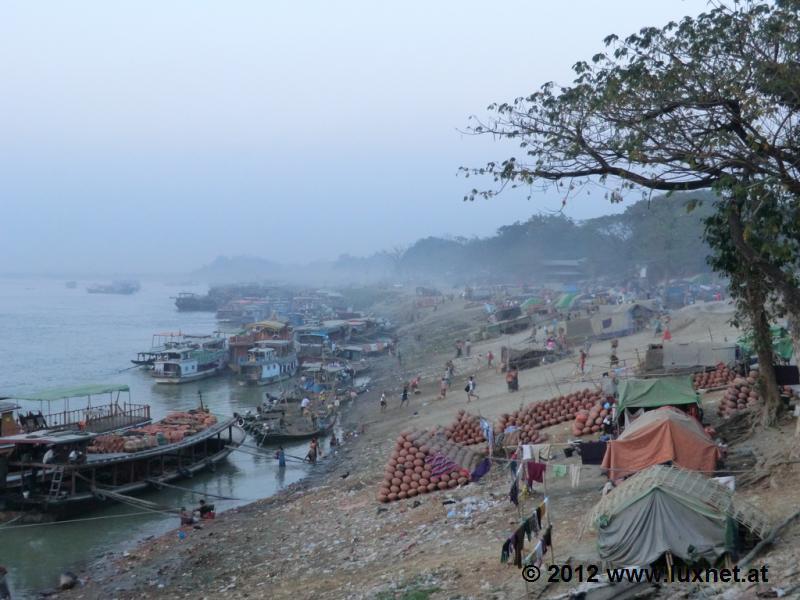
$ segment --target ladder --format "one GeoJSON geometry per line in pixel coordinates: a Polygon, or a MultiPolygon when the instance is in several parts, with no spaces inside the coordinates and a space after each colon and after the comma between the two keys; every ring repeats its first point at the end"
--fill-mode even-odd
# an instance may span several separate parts
{"type": "Polygon", "coordinates": [[[57,499],[60,494],[63,480],[64,472],[63,467],[56,467],[53,472],[53,475],[51,479],[51,483],[48,496],[52,500],[57,499]]]}

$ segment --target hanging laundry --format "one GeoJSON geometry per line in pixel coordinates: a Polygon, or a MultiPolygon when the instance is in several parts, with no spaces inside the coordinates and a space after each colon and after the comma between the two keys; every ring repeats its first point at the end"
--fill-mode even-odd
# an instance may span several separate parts
{"type": "Polygon", "coordinates": [[[544,545],[549,548],[552,544],[552,526],[548,526],[541,538],[544,545]]]}
{"type": "Polygon", "coordinates": [[[524,542],[524,533],[521,527],[517,529],[514,535],[513,541],[514,549],[514,565],[520,568],[522,567],[522,554],[524,542]]]}
{"type": "Polygon", "coordinates": [[[539,541],[532,552],[533,564],[537,566],[541,565],[543,556],[543,552],[542,545],[541,541],[539,541]]]}
{"type": "Polygon", "coordinates": [[[533,460],[537,461],[544,460],[549,460],[551,455],[551,444],[535,444],[533,445],[522,445],[523,460],[533,460]]]}
{"type": "Polygon", "coordinates": [[[578,487],[580,480],[581,469],[580,465],[574,464],[570,464],[571,487],[574,488],[578,487]]]}
{"type": "Polygon", "coordinates": [[[602,464],[606,449],[606,442],[601,442],[584,442],[579,445],[582,464],[598,465],[602,464]]]}
{"type": "Polygon", "coordinates": [[[477,481],[489,472],[491,467],[491,458],[484,458],[478,465],[475,469],[471,474],[471,479],[473,482],[477,481]]]}
{"type": "Polygon", "coordinates": [[[501,551],[501,556],[500,561],[502,564],[506,564],[512,551],[512,542],[511,537],[504,542],[501,551]]]}
{"type": "Polygon", "coordinates": [[[530,461],[526,463],[525,462],[527,471],[527,482],[530,484],[535,481],[541,483],[543,482],[544,475],[547,465],[544,463],[530,461]]]}
{"type": "Polygon", "coordinates": [[[480,418],[479,424],[482,431],[487,442],[488,447],[490,456],[491,456],[494,443],[494,436],[492,424],[488,420],[484,418],[480,418]]]}
{"type": "Polygon", "coordinates": [[[557,478],[561,478],[567,476],[567,465],[559,464],[551,464],[550,469],[553,477],[557,478]]]}
{"type": "Polygon", "coordinates": [[[509,494],[509,499],[513,504],[518,505],[519,503],[518,497],[519,493],[519,489],[517,481],[515,479],[510,489],[509,494]]]}

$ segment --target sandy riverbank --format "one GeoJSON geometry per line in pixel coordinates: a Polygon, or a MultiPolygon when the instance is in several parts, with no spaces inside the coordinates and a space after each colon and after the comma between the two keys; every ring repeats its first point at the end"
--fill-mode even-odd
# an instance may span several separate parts
{"type": "MultiPolygon", "coordinates": [[[[499,563],[500,546],[519,521],[517,509],[507,500],[508,476],[499,465],[477,484],[383,505],[374,499],[383,468],[400,430],[450,424],[460,408],[492,418],[525,404],[593,386],[603,370],[609,351],[608,342],[594,344],[589,355],[589,373],[581,375],[572,359],[522,372],[520,392],[508,394],[503,377],[476,357],[490,350],[499,357],[501,344],[522,342],[531,332],[473,344],[472,357],[456,360],[457,376],[447,400],[437,400],[438,380],[455,338],[462,337],[479,322],[480,309],[465,309],[463,302],[456,301],[426,312],[400,329],[403,366],[388,358],[379,366],[382,375],[369,393],[361,396],[344,416],[345,429],[365,428],[364,434],[347,442],[336,457],[323,462],[315,476],[271,498],[229,512],[180,541],[174,530],[126,555],[110,557],[107,573],[89,573],[89,584],[67,595],[76,598],[384,598],[522,598],[527,591],[519,570],[499,563]],[[399,407],[399,385],[404,376],[423,373],[422,395],[412,397],[410,407],[399,407]],[[463,382],[470,373],[476,376],[480,400],[467,405],[463,382]],[[377,398],[382,389],[391,392],[388,412],[380,413],[377,398]]],[[[595,538],[584,530],[585,512],[599,497],[604,480],[598,471],[583,471],[579,487],[571,488],[568,477],[549,483],[555,563],[596,561],[595,538]]],[[[737,333],[728,323],[731,308],[720,303],[689,307],[673,316],[674,340],[735,339],[737,333]]],[[[742,494],[756,501],[774,521],[794,510],[800,487],[796,466],[785,468],[742,494]]],[[[776,581],[790,579],[799,533],[792,529],[768,559],[774,564],[776,581]]],[[[763,457],[782,449],[794,425],[790,422],[783,428],[744,441],[763,457]]],[[[651,331],[620,339],[620,358],[633,363],[654,338],[651,331]]],[[[545,598],[567,590],[537,586],[528,589],[545,598]]],[[[548,430],[552,440],[567,439],[565,423],[548,430]]],[[[708,397],[712,412],[715,395],[708,397]]]]}

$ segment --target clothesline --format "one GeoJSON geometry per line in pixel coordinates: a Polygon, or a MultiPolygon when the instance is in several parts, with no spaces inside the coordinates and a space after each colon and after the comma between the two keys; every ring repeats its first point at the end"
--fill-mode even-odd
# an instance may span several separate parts
{"type": "MultiPolygon", "coordinates": [[[[733,470],[729,469],[704,470],[690,469],[694,472],[703,473],[718,473],[722,474],[729,473],[748,473],[752,471],[752,469],[733,470]]],[[[519,463],[527,462],[535,459],[524,459],[520,458],[514,459],[491,457],[491,460],[499,462],[508,463],[514,462],[519,463]]],[[[625,472],[626,473],[635,473],[647,470],[650,466],[641,469],[625,468],[610,469],[606,468],[605,470],[625,472]]],[[[593,468],[595,467],[603,469],[601,465],[582,464],[570,463],[554,463],[557,464],[562,464],[565,466],[575,466],[581,468],[593,468]]],[[[541,462],[552,462],[554,459],[549,459],[541,462]]]]}

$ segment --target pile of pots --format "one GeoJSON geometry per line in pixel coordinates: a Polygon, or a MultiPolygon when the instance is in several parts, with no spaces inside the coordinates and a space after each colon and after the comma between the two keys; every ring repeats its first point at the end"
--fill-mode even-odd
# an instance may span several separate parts
{"type": "Polygon", "coordinates": [[[213,415],[201,410],[192,410],[187,412],[177,412],[171,413],[158,422],[142,426],[120,433],[113,433],[95,437],[87,449],[87,453],[100,454],[128,452],[138,452],[159,446],[182,441],[185,438],[196,434],[217,423],[217,418],[213,415]]]}
{"type": "Polygon", "coordinates": [[[761,399],[757,391],[758,375],[758,370],[751,370],[746,378],[736,377],[729,385],[722,400],[719,405],[717,412],[719,416],[723,418],[730,417],[739,412],[760,405],[761,399]]]}
{"type": "Polygon", "coordinates": [[[578,411],[575,416],[575,420],[572,425],[572,434],[575,436],[589,435],[601,431],[604,418],[611,412],[603,407],[607,399],[601,398],[587,408],[583,408],[578,411]]]}
{"type": "Polygon", "coordinates": [[[568,421],[573,420],[581,409],[589,409],[602,400],[602,396],[598,391],[586,389],[563,396],[558,396],[542,402],[536,402],[510,414],[503,414],[498,424],[498,433],[503,431],[510,426],[516,426],[520,433],[520,443],[533,444],[546,440],[546,436],[539,431],[544,428],[568,421]]]}
{"type": "Polygon", "coordinates": [[[378,501],[386,503],[436,491],[450,489],[470,482],[470,470],[459,466],[458,461],[446,460],[449,465],[444,467],[434,462],[434,458],[440,459],[444,456],[453,456],[458,450],[455,444],[441,444],[434,441],[430,434],[422,434],[418,432],[404,432],[397,438],[395,448],[387,463],[377,496],[378,501]]]}
{"type": "Polygon", "coordinates": [[[452,424],[445,427],[444,431],[447,439],[463,445],[469,445],[478,444],[486,441],[480,426],[480,419],[478,416],[468,413],[463,409],[458,412],[456,419],[452,424]]]}
{"type": "Polygon", "coordinates": [[[693,386],[695,390],[702,389],[709,389],[724,386],[732,382],[737,376],[736,372],[720,362],[714,370],[701,373],[696,373],[693,377],[693,386]]]}

